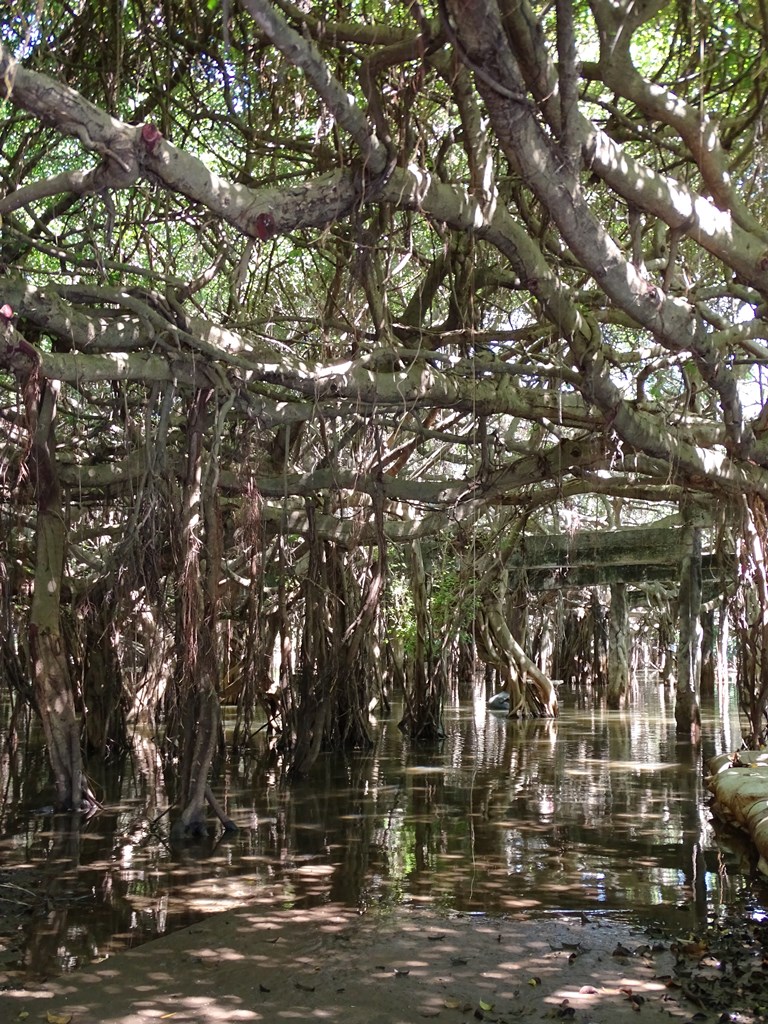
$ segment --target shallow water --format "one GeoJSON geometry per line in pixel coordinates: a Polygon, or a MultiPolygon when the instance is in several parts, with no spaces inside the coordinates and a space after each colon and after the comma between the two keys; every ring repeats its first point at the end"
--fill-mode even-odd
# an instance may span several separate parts
{"type": "Polygon", "coordinates": [[[375,751],[321,760],[309,779],[287,788],[258,763],[233,765],[215,788],[241,831],[172,851],[168,842],[167,803],[154,751],[147,742],[127,770],[103,778],[105,810],[86,823],[7,808],[0,843],[0,907],[13,911],[0,929],[0,984],[71,970],[243,901],[287,908],[335,902],[364,911],[377,906],[420,903],[472,913],[613,915],[685,930],[734,910],[760,917],[768,901],[766,885],[753,875],[749,848],[735,837],[715,838],[702,775],[702,760],[738,745],[738,727],[731,709],[706,711],[701,745],[676,739],[674,716],[663,689],[650,683],[627,712],[610,712],[594,707],[592,699],[565,694],[559,720],[515,722],[486,710],[484,698],[445,711],[446,740],[432,750],[408,746],[396,728],[397,716],[378,722],[375,751]]]}

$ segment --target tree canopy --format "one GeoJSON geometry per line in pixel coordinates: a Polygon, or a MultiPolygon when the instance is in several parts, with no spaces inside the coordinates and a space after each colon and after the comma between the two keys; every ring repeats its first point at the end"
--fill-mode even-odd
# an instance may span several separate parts
{"type": "MultiPolygon", "coordinates": [[[[742,637],[753,636],[751,677],[768,697],[768,666],[762,663],[768,596],[763,558],[768,494],[768,417],[762,369],[768,359],[768,225],[764,184],[767,21],[764,4],[610,0],[293,3],[287,2],[27,4],[16,1],[0,23],[0,231],[0,459],[6,673],[20,692],[35,672],[71,701],[72,725],[87,707],[97,749],[115,741],[114,712],[124,702],[156,708],[169,675],[165,711],[189,741],[187,782],[201,796],[216,737],[184,732],[181,694],[196,693],[195,722],[229,691],[266,708],[295,764],[309,764],[323,743],[364,743],[366,707],[392,679],[408,678],[406,720],[416,732],[436,732],[440,654],[467,637],[513,689],[520,673],[536,683],[518,705],[551,713],[554,693],[504,602],[517,585],[509,561],[528,535],[662,522],[706,523],[740,559],[742,637]],[[106,696],[94,685],[112,672],[121,682],[106,696]]],[[[62,778],[60,793],[81,792],[79,779],[62,778]]]]}

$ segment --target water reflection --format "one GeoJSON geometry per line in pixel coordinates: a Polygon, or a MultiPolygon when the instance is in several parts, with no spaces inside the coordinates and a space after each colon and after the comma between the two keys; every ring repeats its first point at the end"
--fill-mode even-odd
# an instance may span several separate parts
{"type": "Polygon", "coordinates": [[[232,765],[217,791],[241,832],[174,851],[169,844],[165,797],[156,759],[148,746],[122,771],[102,780],[108,801],[104,812],[87,823],[8,810],[1,845],[0,908],[13,906],[15,914],[0,931],[0,981],[72,969],[216,911],[250,900],[275,909],[339,902],[361,909],[409,902],[473,912],[627,914],[638,920],[666,918],[679,928],[692,927],[739,900],[758,905],[766,893],[751,877],[744,846],[719,847],[711,827],[700,760],[734,743],[730,709],[705,716],[703,748],[680,742],[663,691],[652,685],[630,712],[606,712],[565,694],[559,720],[514,722],[486,710],[483,698],[446,712],[446,740],[436,749],[409,747],[396,727],[397,716],[379,723],[375,752],[321,760],[310,778],[288,789],[258,763],[232,765]]]}

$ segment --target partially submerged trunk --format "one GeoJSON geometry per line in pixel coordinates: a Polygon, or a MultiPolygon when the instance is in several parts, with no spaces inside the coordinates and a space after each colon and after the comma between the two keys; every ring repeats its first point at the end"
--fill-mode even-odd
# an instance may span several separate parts
{"type": "Polygon", "coordinates": [[[587,607],[571,607],[562,617],[562,624],[559,631],[559,644],[553,673],[554,677],[562,679],[579,691],[590,686],[600,688],[606,685],[608,670],[608,637],[607,616],[597,592],[593,590],[587,607]]]}
{"type": "Polygon", "coordinates": [[[552,682],[533,661],[513,635],[502,612],[507,586],[507,574],[502,573],[495,592],[487,592],[478,616],[478,648],[482,657],[499,669],[505,688],[510,693],[509,712],[510,717],[555,717],[558,712],[558,704],[555,688],[552,682]]]}
{"type": "Polygon", "coordinates": [[[123,753],[128,747],[128,734],[127,715],[129,709],[123,685],[122,672],[115,642],[115,627],[117,612],[114,596],[102,585],[95,588],[78,606],[78,616],[81,621],[82,669],[81,682],[84,710],[84,739],[86,752],[100,758],[123,753]]]}
{"type": "Polygon", "coordinates": [[[207,801],[227,829],[236,828],[213,800],[208,780],[219,733],[220,717],[216,644],[217,596],[220,561],[218,520],[210,471],[204,476],[204,469],[210,469],[204,447],[205,429],[209,419],[207,410],[213,391],[198,391],[189,411],[187,436],[188,454],[187,471],[183,494],[177,563],[179,615],[177,626],[177,675],[175,695],[174,722],[178,747],[178,801],[182,812],[173,825],[172,834],[175,839],[201,836],[207,832],[205,810],[207,801]]]}
{"type": "Polygon", "coordinates": [[[717,666],[716,628],[715,623],[715,608],[709,607],[703,610],[701,616],[701,658],[700,681],[700,697],[710,699],[714,697],[716,688],[717,666]]]}
{"type": "MultiPolygon", "coordinates": [[[[336,545],[319,539],[312,530],[310,535],[309,562],[304,588],[304,623],[297,676],[297,701],[292,726],[294,743],[291,771],[294,775],[306,775],[323,749],[365,749],[372,745],[369,724],[369,710],[381,691],[380,672],[375,663],[380,656],[375,628],[386,576],[387,562],[386,540],[383,533],[383,508],[381,500],[376,498],[377,551],[367,556],[365,565],[355,564],[356,551],[345,551],[336,545]]],[[[308,503],[309,522],[314,522],[314,508],[308,503]]]]}
{"type": "Polygon", "coordinates": [[[37,508],[34,591],[29,622],[29,640],[35,697],[41,718],[54,780],[56,806],[62,810],[90,810],[97,804],[84,773],[80,741],[81,724],[77,714],[64,637],[61,626],[61,597],[65,558],[66,528],[55,455],[55,423],[58,389],[58,382],[44,380],[39,391],[31,383],[28,387],[27,404],[28,417],[34,417],[33,441],[30,456],[30,478],[35,481],[37,508]]]}
{"type": "Polygon", "coordinates": [[[691,526],[685,532],[685,546],[681,567],[681,577],[679,599],[680,644],[678,654],[678,667],[675,711],[676,729],[679,734],[698,734],[701,722],[699,699],[702,630],[700,618],[701,612],[701,529],[691,526]]]}
{"type": "Polygon", "coordinates": [[[611,598],[609,625],[608,656],[608,679],[607,706],[611,709],[620,709],[628,691],[630,677],[629,664],[630,631],[629,626],[629,608],[625,583],[615,583],[610,586],[611,598]]]}
{"type": "Polygon", "coordinates": [[[742,513],[738,543],[737,585],[732,607],[737,641],[737,675],[740,706],[746,716],[749,730],[745,738],[747,745],[756,749],[764,745],[768,734],[768,584],[768,516],[765,502],[759,497],[745,495],[742,500],[742,513]]]}
{"type": "Polygon", "coordinates": [[[411,738],[424,741],[438,740],[444,735],[442,725],[443,677],[435,671],[434,642],[430,621],[426,574],[420,541],[413,541],[410,552],[411,586],[414,614],[414,635],[413,650],[408,653],[405,660],[405,688],[404,693],[405,711],[398,728],[411,738]]]}

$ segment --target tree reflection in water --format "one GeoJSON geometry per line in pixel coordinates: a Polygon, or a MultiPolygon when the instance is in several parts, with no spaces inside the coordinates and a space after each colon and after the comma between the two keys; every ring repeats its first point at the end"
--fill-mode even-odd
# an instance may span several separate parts
{"type": "Polygon", "coordinates": [[[14,807],[6,806],[2,842],[4,895],[16,893],[15,918],[4,930],[6,981],[72,969],[244,901],[275,908],[338,903],[365,911],[405,903],[492,914],[565,912],[618,915],[693,929],[742,900],[758,905],[766,894],[738,851],[720,850],[710,822],[701,764],[731,740],[730,711],[710,709],[700,745],[680,741],[663,691],[653,683],[628,711],[603,711],[564,692],[560,719],[512,721],[486,710],[484,694],[446,710],[444,742],[428,748],[407,745],[397,727],[398,709],[377,724],[374,751],[319,760],[310,777],[287,787],[264,752],[230,766],[216,790],[241,832],[177,848],[170,844],[163,784],[145,742],[134,761],[98,780],[105,794],[104,811],[89,820],[32,813],[33,794],[6,779],[5,791],[15,793],[14,807]]]}

